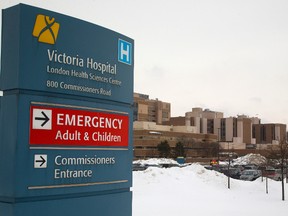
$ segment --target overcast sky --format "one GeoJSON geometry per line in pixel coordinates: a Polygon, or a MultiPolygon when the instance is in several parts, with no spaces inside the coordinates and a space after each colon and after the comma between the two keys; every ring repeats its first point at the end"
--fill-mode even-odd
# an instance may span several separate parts
{"type": "Polygon", "coordinates": [[[150,0],[60,0],[28,0],[24,1],[8,0],[0,0],[1,9],[20,3],[24,3],[69,15],[85,20],[121,33],[135,40],[135,68],[134,91],[140,93],[147,94],[152,98],[171,103],[172,116],[183,116],[194,107],[208,108],[215,111],[224,112],[224,117],[235,116],[242,113],[251,117],[256,116],[262,119],[262,123],[281,123],[288,124],[288,0],[150,0]]]}

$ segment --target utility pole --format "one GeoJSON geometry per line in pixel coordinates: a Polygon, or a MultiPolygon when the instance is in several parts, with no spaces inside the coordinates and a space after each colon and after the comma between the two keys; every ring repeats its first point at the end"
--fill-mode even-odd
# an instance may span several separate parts
{"type": "Polygon", "coordinates": [[[230,154],[229,152],[229,157],[228,170],[228,189],[230,189],[230,154]]]}
{"type": "Polygon", "coordinates": [[[230,151],[229,144],[230,143],[234,142],[232,141],[225,141],[228,143],[228,189],[230,189],[230,166],[232,154],[229,152],[230,151]]]}
{"type": "Polygon", "coordinates": [[[219,167],[220,159],[220,153],[219,155],[220,151],[220,134],[221,130],[220,132],[221,128],[217,128],[218,130],[218,165],[219,167]]]}

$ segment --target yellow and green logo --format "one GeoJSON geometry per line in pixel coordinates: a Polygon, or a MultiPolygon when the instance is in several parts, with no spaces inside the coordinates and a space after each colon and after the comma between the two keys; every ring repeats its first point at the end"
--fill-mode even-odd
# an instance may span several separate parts
{"type": "Polygon", "coordinates": [[[33,31],[32,35],[35,37],[37,37],[39,42],[41,42],[51,44],[55,44],[56,42],[60,26],[60,24],[55,21],[55,18],[50,18],[49,16],[45,16],[45,15],[40,14],[38,15],[37,15],[33,31]]]}

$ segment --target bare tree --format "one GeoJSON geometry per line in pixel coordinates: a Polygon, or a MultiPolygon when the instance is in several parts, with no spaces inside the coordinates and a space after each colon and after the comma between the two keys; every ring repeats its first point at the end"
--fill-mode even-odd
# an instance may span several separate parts
{"type": "MultiPolygon", "coordinates": [[[[287,166],[288,148],[288,144],[285,136],[279,142],[279,143],[280,144],[273,148],[270,148],[268,151],[268,157],[270,161],[271,162],[276,166],[280,168],[281,172],[282,198],[283,202],[285,199],[285,191],[284,182],[285,176],[284,172],[286,172],[287,166]]],[[[286,177],[287,179],[287,176],[286,177]]]]}

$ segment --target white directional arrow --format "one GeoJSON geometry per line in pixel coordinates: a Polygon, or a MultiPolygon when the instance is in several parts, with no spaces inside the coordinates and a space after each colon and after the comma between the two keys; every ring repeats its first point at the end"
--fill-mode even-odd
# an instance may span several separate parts
{"type": "Polygon", "coordinates": [[[34,157],[34,168],[47,168],[47,155],[45,154],[35,154],[34,157]]]}

